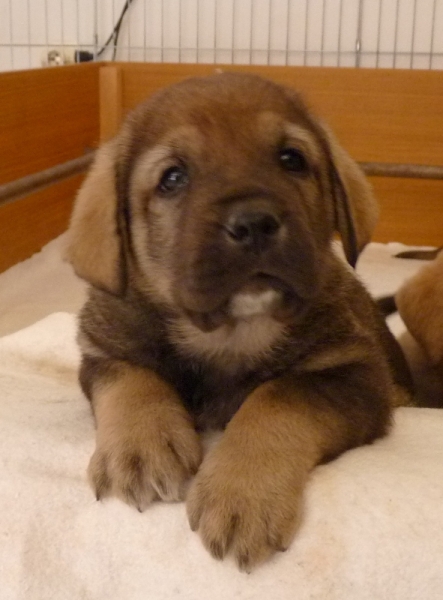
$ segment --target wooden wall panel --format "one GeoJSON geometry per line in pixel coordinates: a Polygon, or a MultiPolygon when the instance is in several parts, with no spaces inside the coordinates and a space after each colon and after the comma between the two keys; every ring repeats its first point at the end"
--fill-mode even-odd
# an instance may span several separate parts
{"type": "Polygon", "coordinates": [[[84,174],[71,177],[29,196],[0,206],[0,272],[20,261],[27,258],[40,249],[47,243],[65,231],[68,224],[74,198],[78,188],[83,180],[84,174]]]}
{"type": "Polygon", "coordinates": [[[0,183],[8,182],[81,156],[86,149],[96,146],[99,140],[99,85],[98,76],[99,64],[80,65],[4,73],[0,74],[0,183]]]}
{"type": "Polygon", "coordinates": [[[430,245],[439,246],[443,245],[443,181],[435,180],[421,180],[379,177],[370,178],[380,204],[381,212],[379,221],[373,240],[382,242],[397,241],[414,245],[430,245]]]}

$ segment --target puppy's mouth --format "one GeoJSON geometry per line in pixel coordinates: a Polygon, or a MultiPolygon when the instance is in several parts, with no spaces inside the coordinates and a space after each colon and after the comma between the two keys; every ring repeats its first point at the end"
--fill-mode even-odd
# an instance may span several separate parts
{"type": "Polygon", "coordinates": [[[207,332],[212,331],[223,325],[233,325],[242,320],[250,320],[262,316],[268,316],[282,322],[286,320],[300,308],[301,301],[294,292],[285,282],[278,278],[264,273],[257,273],[251,277],[237,289],[216,309],[205,312],[185,311],[190,321],[201,330],[207,332]]]}

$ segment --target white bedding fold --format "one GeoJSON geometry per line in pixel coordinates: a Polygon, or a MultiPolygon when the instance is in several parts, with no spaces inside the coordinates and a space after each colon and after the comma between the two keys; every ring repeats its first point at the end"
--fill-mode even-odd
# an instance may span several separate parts
{"type": "Polygon", "coordinates": [[[86,480],[86,467],[94,445],[93,423],[88,404],[77,386],[78,351],[75,344],[75,317],[66,313],[56,313],[25,329],[0,339],[0,600],[139,600],[201,599],[216,600],[246,599],[287,600],[441,600],[443,596],[443,411],[424,409],[398,409],[392,434],[370,446],[354,450],[314,472],[307,490],[305,518],[297,538],[286,553],[278,555],[248,576],[239,572],[231,559],[219,564],[209,556],[188,526],[183,504],[155,504],[142,514],[114,499],[96,502],[86,480]]]}

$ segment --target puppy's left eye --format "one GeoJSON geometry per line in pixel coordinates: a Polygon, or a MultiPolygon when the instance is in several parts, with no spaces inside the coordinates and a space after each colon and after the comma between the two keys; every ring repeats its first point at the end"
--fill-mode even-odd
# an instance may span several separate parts
{"type": "Polygon", "coordinates": [[[287,171],[294,173],[302,173],[308,170],[308,163],[305,156],[301,151],[294,148],[288,147],[280,151],[279,156],[280,163],[283,168],[287,171]]]}
{"type": "Polygon", "coordinates": [[[170,194],[179,190],[188,185],[189,181],[189,176],[187,171],[185,167],[176,165],[168,168],[164,172],[157,187],[158,191],[163,194],[170,194]]]}

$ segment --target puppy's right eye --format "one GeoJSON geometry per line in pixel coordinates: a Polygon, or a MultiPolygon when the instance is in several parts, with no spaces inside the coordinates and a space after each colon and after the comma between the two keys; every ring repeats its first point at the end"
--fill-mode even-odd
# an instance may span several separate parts
{"type": "Polygon", "coordinates": [[[189,182],[188,172],[184,166],[175,165],[165,170],[157,187],[158,192],[162,194],[171,194],[187,186],[189,182]]]}
{"type": "Polygon", "coordinates": [[[308,164],[305,156],[300,150],[291,147],[287,147],[280,151],[279,156],[280,163],[285,170],[292,173],[302,173],[306,171],[308,167],[308,164]]]}

